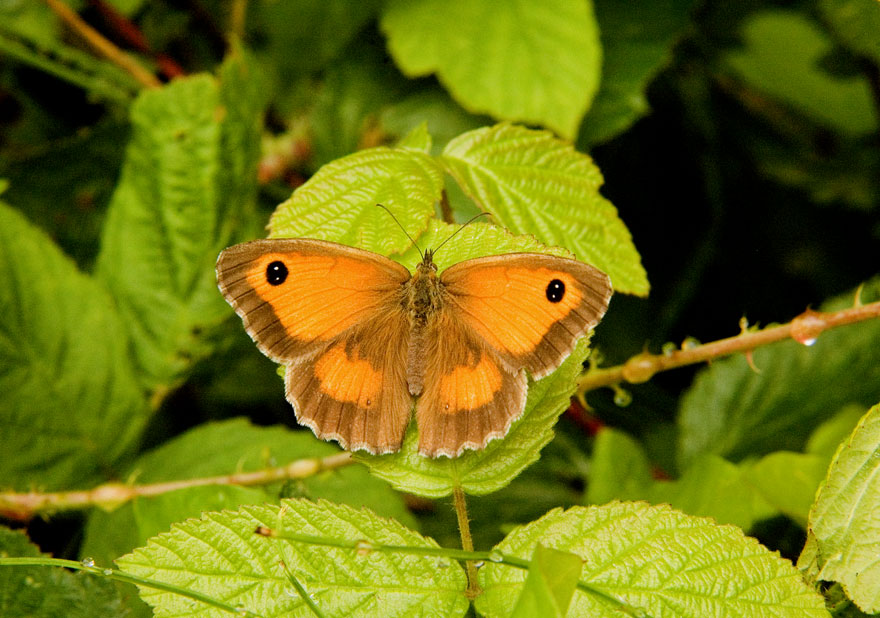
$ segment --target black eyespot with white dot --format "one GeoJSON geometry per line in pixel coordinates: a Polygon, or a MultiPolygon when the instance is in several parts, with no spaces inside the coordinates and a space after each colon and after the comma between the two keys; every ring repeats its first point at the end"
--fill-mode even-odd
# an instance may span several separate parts
{"type": "Polygon", "coordinates": [[[565,283],[559,279],[554,279],[549,282],[545,291],[547,299],[552,303],[557,303],[561,301],[565,294],[565,283]]]}
{"type": "Polygon", "coordinates": [[[288,274],[288,270],[284,263],[280,261],[273,261],[266,267],[266,279],[269,284],[275,286],[283,284],[287,278],[288,274]]]}

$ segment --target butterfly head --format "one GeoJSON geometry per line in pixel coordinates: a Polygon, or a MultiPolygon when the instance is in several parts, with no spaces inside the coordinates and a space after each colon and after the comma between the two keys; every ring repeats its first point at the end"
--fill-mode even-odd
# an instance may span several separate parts
{"type": "Polygon", "coordinates": [[[421,262],[418,267],[418,271],[423,275],[436,274],[437,270],[437,266],[433,260],[436,250],[427,249],[423,254],[421,262]]]}

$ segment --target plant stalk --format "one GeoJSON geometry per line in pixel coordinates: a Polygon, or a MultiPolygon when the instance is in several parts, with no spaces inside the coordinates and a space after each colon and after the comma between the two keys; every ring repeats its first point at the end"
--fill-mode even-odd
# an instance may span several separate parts
{"type": "MultiPolygon", "coordinates": [[[[453,501],[458,523],[459,530],[462,543],[462,549],[466,552],[474,552],[474,547],[469,522],[465,495],[459,484],[456,484],[453,493],[453,501]]],[[[478,596],[482,591],[478,583],[476,564],[473,560],[467,560],[465,563],[468,582],[468,587],[466,591],[466,596],[472,600],[478,596]]]]}

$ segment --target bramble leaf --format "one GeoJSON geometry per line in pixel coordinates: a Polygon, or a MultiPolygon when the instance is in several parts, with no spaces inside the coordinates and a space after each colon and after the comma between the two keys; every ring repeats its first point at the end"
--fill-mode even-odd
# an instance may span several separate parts
{"type": "Polygon", "coordinates": [[[131,448],[145,424],[150,410],[129,358],[129,342],[122,322],[106,289],[76,268],[70,259],[63,255],[49,238],[12,208],[0,203],[0,319],[0,431],[3,453],[0,457],[0,486],[27,490],[35,488],[54,489],[91,483],[103,478],[131,448]]]}
{"type": "Polygon", "coordinates": [[[271,237],[306,237],[330,240],[385,254],[403,251],[411,244],[404,231],[415,237],[424,230],[442,191],[442,172],[430,157],[413,149],[379,147],[360,151],[325,165],[276,209],[270,221],[271,237]],[[395,225],[389,214],[375,205],[382,204],[394,214],[403,229],[395,225]]]}
{"type": "MultiPolygon", "coordinates": [[[[555,509],[537,521],[515,529],[495,549],[504,555],[529,560],[538,545],[576,554],[583,559],[579,585],[569,610],[569,615],[603,618],[620,616],[622,610],[629,609],[630,614],[661,618],[677,616],[748,616],[752,618],[829,618],[822,597],[802,580],[800,574],[791,564],[732,526],[716,524],[708,519],[689,516],[665,506],[652,506],[642,503],[613,503],[597,507],[574,507],[567,510],[555,509]]],[[[476,609],[487,618],[508,616],[526,579],[525,571],[488,561],[479,571],[479,580],[484,592],[476,601],[476,609]]]]}
{"type": "Polygon", "coordinates": [[[581,260],[593,265],[609,275],[616,291],[644,295],[648,293],[648,281],[630,234],[613,205],[598,192],[603,180],[600,172],[587,155],[575,151],[570,144],[557,139],[546,131],[536,131],[508,124],[502,124],[465,133],[449,142],[438,159],[466,193],[482,209],[491,213],[498,222],[516,234],[532,234],[544,244],[566,247],[581,260]]]}
{"type": "Polygon", "coordinates": [[[132,347],[146,385],[160,394],[181,381],[194,361],[212,352],[215,347],[206,341],[206,332],[230,316],[229,308],[217,292],[214,270],[217,254],[242,231],[242,219],[253,206],[256,197],[262,103],[262,92],[254,69],[238,52],[221,67],[221,80],[204,74],[174,81],[163,88],[142,93],[131,109],[132,133],[120,179],[109,208],[96,274],[109,285],[131,334],[132,347]]]}
{"type": "Polygon", "coordinates": [[[543,125],[570,139],[574,137],[581,118],[588,108],[598,85],[601,66],[601,49],[591,2],[575,0],[521,0],[517,2],[495,2],[491,0],[430,0],[419,2],[396,0],[385,6],[380,25],[388,38],[389,51],[405,74],[416,77],[434,73],[460,104],[471,113],[489,113],[497,118],[543,125]]]}
{"type": "Polygon", "coordinates": [[[877,516],[880,497],[880,405],[875,405],[861,420],[847,441],[841,445],[834,457],[809,516],[807,544],[798,562],[799,567],[812,573],[817,580],[840,582],[849,597],[867,614],[880,613],[880,523],[877,516]]]}
{"type": "MultiPolygon", "coordinates": [[[[440,569],[437,557],[332,547],[282,538],[286,534],[325,538],[329,541],[371,542],[388,545],[436,548],[436,543],[392,520],[386,520],[365,509],[358,510],[324,501],[313,503],[301,500],[284,500],[281,505],[245,506],[237,511],[210,512],[172,527],[171,531],[153,538],[144,546],[117,561],[123,571],[201,592],[266,618],[314,615],[288,578],[295,577],[324,616],[381,616],[386,617],[463,616],[469,605],[464,593],[466,578],[460,565],[446,561],[440,569]],[[270,529],[282,539],[254,534],[259,525],[270,529]]],[[[168,592],[143,588],[140,595],[164,617],[194,616],[193,601],[168,592]]],[[[197,615],[220,615],[203,609],[197,615]]]]}

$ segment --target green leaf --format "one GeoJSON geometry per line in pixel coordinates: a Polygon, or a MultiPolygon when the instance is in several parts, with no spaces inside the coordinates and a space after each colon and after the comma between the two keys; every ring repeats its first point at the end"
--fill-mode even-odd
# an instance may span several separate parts
{"type": "MultiPolygon", "coordinates": [[[[417,524],[398,494],[360,465],[350,465],[339,469],[320,473],[304,479],[255,487],[220,485],[187,488],[152,497],[141,497],[110,512],[94,510],[89,516],[81,554],[103,561],[109,561],[143,544],[151,537],[168,529],[170,525],[209,510],[233,509],[242,504],[257,504],[277,501],[279,497],[291,494],[312,499],[321,498],[358,507],[367,507],[385,517],[392,517],[411,527],[417,524]]],[[[202,425],[164,444],[136,460],[123,478],[133,478],[139,484],[213,477],[284,465],[298,459],[329,456],[340,451],[334,445],[319,440],[307,431],[294,432],[282,427],[256,427],[243,418],[202,425]]]]}
{"type": "Polygon", "coordinates": [[[733,524],[747,530],[757,521],[774,516],[777,512],[751,483],[748,466],[738,466],[716,456],[704,456],[685,469],[679,479],[673,481],[652,479],[650,463],[640,445],[633,439],[621,431],[605,428],[597,435],[592,458],[586,500],[597,505],[614,500],[645,500],[653,504],[666,503],[690,515],[713,517],[717,522],[733,524]]]}
{"type": "Polygon", "coordinates": [[[270,221],[271,237],[308,237],[335,241],[385,254],[404,251],[411,244],[404,231],[415,237],[424,229],[442,192],[442,173],[432,159],[425,154],[406,148],[379,147],[360,151],[326,165],[293,193],[292,197],[278,206],[270,221]],[[382,204],[392,212],[401,225],[395,224],[391,216],[375,204],[382,204]]]}
{"type": "Polygon", "coordinates": [[[518,234],[533,234],[543,243],[567,247],[581,260],[592,264],[610,276],[616,291],[645,295],[648,291],[648,282],[630,234],[613,205],[600,195],[599,188],[603,181],[601,174],[590,158],[545,131],[534,131],[506,123],[466,133],[448,143],[439,161],[480,208],[491,213],[499,223],[518,234]]]}
{"type": "MultiPolygon", "coordinates": [[[[494,549],[505,555],[528,560],[539,545],[576,554],[584,560],[579,582],[568,615],[600,618],[621,616],[621,605],[655,618],[678,616],[738,616],[783,618],[828,617],[822,597],[802,580],[799,573],[791,564],[732,526],[720,526],[708,519],[685,515],[665,506],[650,506],[643,503],[614,503],[599,507],[576,507],[566,510],[556,509],[535,522],[516,529],[494,549]]],[[[488,618],[510,615],[518,592],[526,579],[525,571],[488,561],[479,571],[479,581],[485,593],[476,599],[476,610],[488,618]]]]}
{"type": "Polygon", "coordinates": [[[737,465],[715,455],[705,455],[695,460],[676,482],[657,481],[652,487],[647,501],[657,504],[666,503],[691,515],[713,517],[718,523],[735,525],[745,530],[751,529],[755,522],[775,516],[779,513],[749,482],[746,467],[737,465]]]}
{"type": "Polygon", "coordinates": [[[813,503],[818,488],[825,474],[829,458],[817,455],[779,451],[765,456],[745,469],[744,480],[762,496],[766,502],[802,526],[806,528],[808,514],[813,503]]]}
{"type": "Polygon", "coordinates": [[[874,63],[880,63],[880,4],[874,0],[820,0],[818,5],[822,15],[827,21],[846,47],[868,58],[872,59],[874,63]]]}
{"type": "Polygon", "coordinates": [[[817,63],[832,51],[833,45],[823,32],[798,12],[780,10],[766,10],[749,17],[743,30],[744,49],[731,51],[725,57],[726,64],[744,80],[754,87],[790,106],[825,126],[852,136],[873,134],[878,128],[878,117],[867,79],[860,77],[846,77],[834,76],[822,70],[817,63]]]}
{"type": "Polygon", "coordinates": [[[816,574],[815,579],[840,582],[849,597],[866,613],[873,614],[880,611],[880,523],[877,516],[880,491],[880,405],[875,405],[862,419],[847,441],[837,450],[809,517],[807,546],[797,565],[816,574]]]}
{"type": "MultiPolygon", "coordinates": [[[[303,500],[286,500],[279,506],[245,506],[236,512],[204,513],[200,519],[176,524],[170,532],[155,537],[147,545],[116,561],[124,572],[159,580],[201,592],[268,618],[279,616],[313,616],[290,582],[286,570],[307,590],[309,597],[325,616],[463,616],[469,604],[463,593],[467,580],[459,565],[446,563],[439,569],[437,557],[381,552],[368,552],[256,535],[257,526],[269,527],[282,537],[285,533],[323,537],[331,541],[362,541],[388,545],[434,548],[438,545],[392,520],[385,520],[365,509],[357,510],[323,501],[316,504],[303,500]]],[[[163,616],[194,616],[193,602],[170,593],[143,588],[140,595],[163,616]]],[[[209,615],[204,609],[196,615],[209,615]]]]}
{"type": "MultiPolygon", "coordinates": [[[[699,374],[682,400],[678,418],[680,430],[679,461],[685,466],[701,453],[714,453],[735,460],[748,456],[765,454],[777,450],[800,450],[813,427],[830,412],[851,403],[861,403],[866,407],[880,399],[880,320],[872,321],[831,329],[819,336],[814,346],[806,346],[794,341],[785,341],[754,350],[753,360],[760,373],[754,371],[744,357],[738,356],[715,361],[699,374]]],[[[861,301],[865,303],[880,299],[880,279],[867,283],[862,291],[861,301]]],[[[853,294],[845,294],[821,307],[826,312],[852,307],[853,294]]]]}
{"type": "Polygon", "coordinates": [[[590,2],[579,0],[521,0],[501,3],[490,0],[425,0],[418,2],[395,0],[385,6],[380,25],[388,38],[389,51],[406,75],[416,77],[434,73],[460,104],[471,113],[489,113],[498,118],[543,125],[570,139],[574,136],[583,115],[589,107],[599,82],[601,55],[597,27],[590,2]]]}
{"type": "Polygon", "coordinates": [[[865,406],[856,404],[846,406],[833,416],[820,424],[811,434],[805,446],[805,453],[823,456],[829,462],[837,450],[841,442],[848,438],[866,411],[865,406]]]}
{"type": "Polygon", "coordinates": [[[428,130],[426,122],[422,122],[413,129],[398,141],[397,148],[407,148],[421,152],[429,155],[432,147],[432,138],[428,130]]]}
{"type": "Polygon", "coordinates": [[[51,240],[8,206],[0,204],[0,315],[0,433],[4,450],[0,462],[0,486],[20,489],[54,489],[86,484],[104,478],[121,456],[129,451],[143,428],[150,412],[128,357],[128,343],[124,327],[106,290],[85,274],[57,249],[51,240]]]}
{"type": "MultiPolygon", "coordinates": [[[[6,618],[92,618],[96,616],[109,616],[121,618],[128,618],[134,615],[125,598],[110,581],[84,573],[72,573],[64,569],[33,566],[0,566],[0,614],[6,618]]],[[[43,555],[22,533],[0,526],[0,557],[37,557],[43,555]]]]}
{"type": "Polygon", "coordinates": [[[193,362],[214,350],[206,340],[207,331],[231,313],[216,289],[214,266],[217,254],[239,234],[245,212],[254,205],[256,194],[256,168],[259,156],[262,96],[253,67],[242,60],[240,51],[223,65],[220,80],[204,75],[175,80],[163,88],[142,93],[131,110],[132,134],[118,186],[111,201],[96,271],[113,293],[132,335],[134,352],[146,386],[161,393],[181,380],[193,362]]]}
{"type": "Polygon", "coordinates": [[[645,499],[653,482],[650,461],[637,441],[622,431],[609,427],[604,427],[597,433],[593,447],[588,484],[585,498],[588,503],[601,504],[615,500],[632,500],[645,499]]]}
{"type": "Polygon", "coordinates": [[[689,21],[694,4],[693,0],[672,0],[664,2],[649,0],[622,3],[616,0],[594,0],[597,20],[599,24],[603,51],[602,80],[594,101],[580,129],[577,142],[580,149],[587,150],[594,145],[608,140],[628,128],[634,121],[648,113],[649,107],[645,92],[650,81],[672,59],[674,43],[681,37],[689,21]]]}
{"type": "Polygon", "coordinates": [[[538,545],[535,550],[524,586],[511,615],[511,618],[531,618],[538,616],[553,618],[565,618],[579,578],[583,562],[579,556],[538,545]]]}

